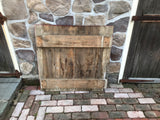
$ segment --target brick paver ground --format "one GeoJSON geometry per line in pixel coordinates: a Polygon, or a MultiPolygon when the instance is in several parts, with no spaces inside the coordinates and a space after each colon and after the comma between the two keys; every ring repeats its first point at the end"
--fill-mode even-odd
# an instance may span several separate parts
{"type": "Polygon", "coordinates": [[[38,86],[25,86],[19,93],[13,104],[14,109],[10,113],[10,120],[80,120],[78,119],[85,120],[160,120],[160,84],[119,84],[121,85],[116,84],[112,84],[103,91],[67,91],[63,92],[57,91],[56,92],[44,91],[38,89],[38,86]]]}

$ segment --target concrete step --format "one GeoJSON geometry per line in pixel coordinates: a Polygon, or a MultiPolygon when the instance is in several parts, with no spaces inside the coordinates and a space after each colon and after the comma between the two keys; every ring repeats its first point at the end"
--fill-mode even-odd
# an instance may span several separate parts
{"type": "Polygon", "coordinates": [[[0,78],[0,120],[4,120],[4,118],[6,114],[9,109],[12,102],[16,94],[18,89],[20,88],[21,84],[21,78],[0,78]]]}

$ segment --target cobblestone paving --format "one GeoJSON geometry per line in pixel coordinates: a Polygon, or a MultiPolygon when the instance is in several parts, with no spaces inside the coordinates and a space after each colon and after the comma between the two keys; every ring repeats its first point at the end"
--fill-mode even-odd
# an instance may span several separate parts
{"type": "Polygon", "coordinates": [[[22,89],[19,93],[16,99],[15,99],[13,107],[14,107],[13,111],[10,116],[10,120],[79,120],[77,119],[86,120],[160,120],[160,84],[125,84],[121,85],[114,84],[110,84],[108,88],[103,91],[79,91],[51,92],[47,92],[39,90],[39,87],[35,86],[27,86],[22,89]]]}

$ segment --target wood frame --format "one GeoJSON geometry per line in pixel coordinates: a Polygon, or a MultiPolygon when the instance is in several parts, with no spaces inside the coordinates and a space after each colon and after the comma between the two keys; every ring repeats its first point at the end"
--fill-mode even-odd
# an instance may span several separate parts
{"type": "MultiPolygon", "coordinates": [[[[11,38],[9,34],[9,31],[5,20],[4,25],[2,25],[2,27],[6,40],[8,47],[11,57],[15,70],[16,70],[20,71],[17,59],[14,49],[11,38]]],[[[0,10],[3,15],[4,15],[3,9],[2,6],[2,0],[0,0],[0,10]]]]}
{"type": "Polygon", "coordinates": [[[103,90],[107,85],[107,79],[105,79],[106,73],[106,67],[109,62],[111,45],[113,29],[113,26],[65,26],[43,25],[38,25],[35,27],[36,33],[37,56],[39,72],[39,76],[42,90],[43,89],[56,91],[63,90],[103,90]]]}
{"type": "Polygon", "coordinates": [[[132,6],[131,14],[130,17],[129,21],[127,34],[124,47],[123,54],[122,55],[122,59],[120,71],[118,80],[118,84],[123,77],[126,64],[128,53],[130,45],[132,33],[134,25],[134,21],[132,21],[132,16],[135,16],[136,14],[139,1],[140,0],[134,0],[132,6]]]}

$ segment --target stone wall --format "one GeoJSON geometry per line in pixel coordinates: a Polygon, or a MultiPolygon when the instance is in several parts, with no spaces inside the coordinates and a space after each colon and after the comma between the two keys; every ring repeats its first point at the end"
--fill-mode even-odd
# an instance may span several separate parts
{"type": "Polygon", "coordinates": [[[38,75],[37,64],[36,52],[35,35],[34,28],[36,24],[41,24],[64,25],[114,25],[114,31],[112,47],[111,54],[110,64],[107,70],[108,73],[118,73],[119,71],[124,42],[125,40],[127,27],[131,8],[132,0],[2,0],[2,4],[5,15],[8,19],[7,23],[13,43],[18,60],[20,67],[21,72],[25,75],[38,75]]]}

